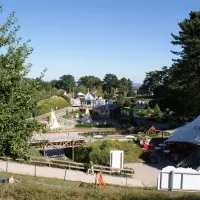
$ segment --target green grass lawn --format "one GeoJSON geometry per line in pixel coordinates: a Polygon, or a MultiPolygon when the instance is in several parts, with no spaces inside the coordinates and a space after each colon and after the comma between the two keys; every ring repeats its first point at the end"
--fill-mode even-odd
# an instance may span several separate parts
{"type": "Polygon", "coordinates": [[[109,186],[104,189],[97,189],[97,192],[94,187],[87,188],[83,187],[75,187],[70,189],[68,188],[61,188],[49,186],[38,185],[23,183],[17,184],[6,184],[0,185],[0,199],[7,200],[47,200],[45,199],[52,200],[110,200],[173,200],[195,200],[200,199],[200,193],[195,192],[191,193],[183,192],[178,192],[158,191],[154,188],[136,188],[114,187],[109,187],[109,186]]]}
{"type": "Polygon", "coordinates": [[[0,178],[9,178],[13,175],[15,179],[22,181],[23,183],[32,184],[36,183],[47,184],[59,186],[66,187],[74,188],[76,187],[80,187],[78,186],[82,183],[80,182],[70,181],[57,179],[53,179],[40,177],[35,177],[26,175],[22,175],[10,173],[0,172],[0,178]]]}

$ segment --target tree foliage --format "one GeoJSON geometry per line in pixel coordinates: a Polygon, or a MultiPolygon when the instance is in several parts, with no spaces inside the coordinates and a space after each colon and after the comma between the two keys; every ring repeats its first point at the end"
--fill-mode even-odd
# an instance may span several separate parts
{"type": "Polygon", "coordinates": [[[119,81],[116,75],[112,74],[106,74],[103,80],[103,91],[108,93],[109,98],[112,94],[114,90],[115,92],[116,87],[117,89],[119,85],[119,81]]]}
{"type": "Polygon", "coordinates": [[[75,80],[73,76],[68,74],[69,75],[64,75],[60,77],[58,81],[55,83],[55,87],[59,89],[63,89],[70,93],[70,92],[74,91],[73,90],[76,86],[75,80]]]}
{"type": "Polygon", "coordinates": [[[78,81],[78,86],[82,85],[86,87],[87,88],[93,89],[97,89],[98,87],[102,85],[102,82],[100,78],[93,76],[85,76],[81,77],[78,81]]]}
{"type": "Polygon", "coordinates": [[[26,120],[27,113],[29,113],[35,108],[37,101],[37,93],[40,87],[40,79],[32,80],[25,78],[30,70],[31,65],[25,65],[26,60],[28,56],[32,53],[33,49],[28,46],[29,41],[22,44],[22,39],[17,37],[17,31],[19,30],[19,26],[17,25],[17,21],[15,17],[15,13],[14,12],[9,15],[6,22],[0,25],[0,51],[5,53],[0,53],[0,150],[1,154],[6,155],[17,157],[26,157],[28,148],[28,141],[32,134],[32,132],[38,130],[40,126],[37,121],[33,120],[26,120]]]}
{"type": "Polygon", "coordinates": [[[173,41],[172,42],[173,45],[181,47],[181,51],[172,51],[173,54],[179,58],[173,59],[174,63],[170,68],[164,67],[161,71],[156,71],[148,72],[142,86],[139,91],[140,93],[145,94],[153,92],[154,96],[154,104],[156,101],[164,112],[167,109],[174,111],[176,116],[194,117],[200,114],[200,78],[200,30],[200,12],[190,12],[189,19],[184,20],[178,24],[180,29],[178,35],[172,34],[173,41]]]}

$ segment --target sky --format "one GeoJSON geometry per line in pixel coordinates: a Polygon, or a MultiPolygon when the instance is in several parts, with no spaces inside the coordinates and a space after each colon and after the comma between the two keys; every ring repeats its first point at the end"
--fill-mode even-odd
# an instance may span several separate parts
{"type": "Polygon", "coordinates": [[[162,66],[170,66],[174,57],[170,51],[177,49],[170,43],[172,40],[171,33],[177,34],[179,30],[178,23],[188,17],[190,11],[200,11],[200,0],[169,0],[165,1],[157,0],[62,0],[1,0],[0,4],[3,4],[3,12],[0,16],[0,24],[2,24],[8,16],[10,12],[15,11],[18,22],[21,28],[18,34],[24,41],[31,39],[30,46],[34,47],[34,51],[26,61],[33,64],[29,77],[37,77],[43,69],[47,68],[45,75],[44,80],[49,81],[53,79],[57,79],[64,74],[70,74],[74,76],[77,81],[81,76],[92,75],[96,76],[102,79],[106,73],[111,73],[116,74],[118,78],[124,77],[129,78],[135,83],[142,83],[146,72],[161,69],[162,66]]]}

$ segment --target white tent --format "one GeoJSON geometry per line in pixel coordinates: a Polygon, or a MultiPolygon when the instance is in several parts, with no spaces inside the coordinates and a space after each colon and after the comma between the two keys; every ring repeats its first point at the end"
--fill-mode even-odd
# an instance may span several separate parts
{"type": "Polygon", "coordinates": [[[185,142],[197,144],[200,144],[200,117],[199,115],[196,119],[189,123],[183,126],[176,129],[175,130],[172,136],[168,138],[165,142],[185,142]]]}
{"type": "Polygon", "coordinates": [[[82,93],[80,92],[76,95],[81,96],[86,96],[82,93]]]}

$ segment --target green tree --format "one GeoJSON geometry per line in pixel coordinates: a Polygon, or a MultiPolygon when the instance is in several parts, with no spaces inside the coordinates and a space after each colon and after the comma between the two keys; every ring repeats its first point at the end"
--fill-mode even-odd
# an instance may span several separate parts
{"type": "Polygon", "coordinates": [[[180,29],[178,35],[172,34],[173,39],[172,44],[177,46],[177,45],[181,47],[181,51],[177,52],[178,51],[172,51],[172,53],[178,56],[178,59],[174,59],[174,64],[172,70],[172,78],[173,83],[170,85],[174,88],[181,90],[185,95],[181,97],[181,101],[185,103],[183,103],[184,107],[182,108],[186,116],[194,116],[199,115],[200,111],[200,78],[199,80],[200,74],[200,30],[199,26],[200,22],[200,11],[196,12],[190,12],[189,19],[184,20],[178,24],[180,29]]]}
{"type": "Polygon", "coordinates": [[[136,99],[134,98],[126,98],[124,101],[123,105],[121,106],[133,108],[136,103],[136,99]]]}
{"type": "Polygon", "coordinates": [[[76,86],[75,80],[73,76],[71,75],[64,75],[62,76],[61,76],[57,82],[56,81],[55,87],[59,89],[63,89],[67,91],[69,93],[73,92],[73,90],[76,86]]]}
{"type": "Polygon", "coordinates": [[[112,88],[116,89],[117,88],[119,87],[119,81],[116,75],[112,74],[106,74],[103,80],[103,91],[108,93],[108,94],[110,98],[112,96],[111,92],[112,94],[112,88]]]}
{"type": "Polygon", "coordinates": [[[40,86],[40,79],[32,80],[25,78],[30,70],[31,65],[25,65],[26,59],[32,52],[33,49],[28,46],[28,42],[22,43],[20,38],[17,38],[16,34],[20,27],[16,25],[17,21],[15,17],[15,13],[13,11],[9,16],[5,23],[1,24],[0,29],[0,52],[5,52],[0,54],[0,122],[0,149],[1,155],[9,155],[15,157],[27,157],[27,154],[29,145],[28,141],[31,136],[33,131],[38,131],[40,127],[39,123],[35,120],[26,120],[27,113],[29,113],[36,107],[38,90],[40,86]]]}
{"type": "Polygon", "coordinates": [[[158,105],[157,103],[154,108],[154,115],[157,117],[162,117],[163,115],[163,113],[161,111],[159,106],[158,105]]]}
{"type": "Polygon", "coordinates": [[[53,79],[55,80],[51,80],[50,83],[52,87],[56,87],[56,82],[57,84],[58,80],[53,79]]]}
{"type": "Polygon", "coordinates": [[[161,70],[151,71],[146,73],[146,76],[141,87],[139,88],[138,93],[140,94],[144,94],[148,95],[154,93],[154,90],[159,86],[165,84],[168,79],[169,74],[169,70],[168,67],[164,66],[163,66],[161,70]]]}
{"type": "Polygon", "coordinates": [[[124,96],[126,97],[128,93],[129,90],[128,85],[128,80],[127,79],[123,77],[123,78],[119,80],[119,93],[124,96]]]}
{"type": "Polygon", "coordinates": [[[129,79],[127,80],[128,86],[128,91],[127,95],[128,97],[132,97],[135,96],[134,87],[133,86],[133,82],[129,79]]]}
{"type": "Polygon", "coordinates": [[[86,88],[93,89],[91,88],[96,89],[99,87],[102,87],[102,80],[100,78],[93,76],[85,76],[81,77],[78,81],[78,85],[82,85],[86,87],[86,88]]]}
{"type": "Polygon", "coordinates": [[[76,93],[82,92],[80,93],[86,94],[87,92],[87,88],[83,85],[79,85],[76,89],[76,93]]]}

